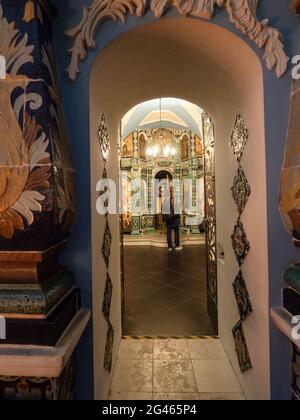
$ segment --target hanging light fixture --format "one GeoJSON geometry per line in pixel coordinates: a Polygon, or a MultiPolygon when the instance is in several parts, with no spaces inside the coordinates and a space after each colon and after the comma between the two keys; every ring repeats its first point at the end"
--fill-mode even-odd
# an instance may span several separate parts
{"type": "Polygon", "coordinates": [[[159,137],[160,140],[163,140],[164,138],[162,128],[162,100],[160,97],[160,103],[159,101],[160,107],[160,126],[159,133],[160,133],[158,137],[159,137]]]}
{"type": "Polygon", "coordinates": [[[155,143],[154,146],[150,147],[147,148],[146,153],[148,157],[155,157],[162,156],[166,158],[173,157],[175,156],[177,152],[175,147],[171,147],[168,143],[167,146],[164,141],[165,138],[164,133],[162,126],[162,98],[159,98],[159,129],[157,132],[157,136],[158,142],[155,143]]]}

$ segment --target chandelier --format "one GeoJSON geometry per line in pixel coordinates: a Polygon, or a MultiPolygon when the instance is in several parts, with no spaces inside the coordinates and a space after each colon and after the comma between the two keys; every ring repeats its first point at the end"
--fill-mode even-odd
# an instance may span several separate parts
{"type": "Polygon", "coordinates": [[[170,145],[171,144],[166,144],[165,140],[164,131],[162,127],[162,101],[160,97],[160,127],[156,135],[157,136],[153,145],[147,148],[146,153],[148,157],[152,157],[154,158],[159,157],[163,157],[167,158],[174,157],[176,154],[176,148],[170,145]]]}

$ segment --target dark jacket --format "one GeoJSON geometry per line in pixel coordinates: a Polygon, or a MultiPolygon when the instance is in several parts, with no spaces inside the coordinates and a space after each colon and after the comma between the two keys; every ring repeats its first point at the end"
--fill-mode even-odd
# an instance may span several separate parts
{"type": "Polygon", "coordinates": [[[175,214],[173,201],[171,198],[169,204],[166,198],[162,206],[162,214],[163,222],[170,224],[181,219],[179,214],[175,214]],[[164,214],[164,211],[168,210],[169,208],[170,210],[168,214],[164,214]]]}

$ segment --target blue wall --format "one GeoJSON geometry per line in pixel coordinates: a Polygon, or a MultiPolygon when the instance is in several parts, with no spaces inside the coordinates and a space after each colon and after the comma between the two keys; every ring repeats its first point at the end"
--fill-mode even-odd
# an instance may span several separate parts
{"type": "MultiPolygon", "coordinates": [[[[71,141],[71,145],[77,176],[76,180],[77,190],[77,222],[64,256],[65,261],[76,274],[78,285],[82,290],[83,305],[90,308],[92,302],[91,289],[91,231],[89,137],[89,77],[94,60],[101,50],[122,33],[155,20],[151,12],[142,18],[129,17],[126,24],[106,22],[98,33],[96,50],[90,51],[86,60],[81,66],[81,73],[75,83],[69,82],[64,70],[68,65],[67,49],[71,47],[71,41],[65,37],[64,31],[78,24],[82,17],[82,5],[89,5],[92,1],[84,0],[52,0],[59,12],[55,24],[55,39],[65,111],[71,141]]],[[[265,87],[265,110],[268,206],[270,287],[270,306],[279,305],[281,301],[282,273],[284,267],[290,262],[298,258],[298,254],[292,245],[291,240],[284,230],[281,222],[278,203],[280,175],[283,160],[285,139],[287,129],[291,76],[290,71],[279,81],[274,72],[269,72],[263,62],[265,87]]],[[[280,28],[284,35],[287,53],[291,57],[300,52],[300,19],[292,15],[289,10],[290,0],[263,0],[259,6],[258,13],[260,20],[268,16],[273,26],[280,28]]],[[[271,382],[273,399],[290,399],[290,378],[289,374],[290,358],[290,344],[275,328],[271,321],[271,382]]],[[[92,326],[81,342],[78,358],[79,367],[79,398],[93,398],[92,326]]],[[[234,32],[252,46],[262,60],[263,52],[257,48],[230,24],[226,12],[219,9],[213,22],[234,32]]],[[[177,16],[176,11],[171,11],[165,18],[177,16]]]]}

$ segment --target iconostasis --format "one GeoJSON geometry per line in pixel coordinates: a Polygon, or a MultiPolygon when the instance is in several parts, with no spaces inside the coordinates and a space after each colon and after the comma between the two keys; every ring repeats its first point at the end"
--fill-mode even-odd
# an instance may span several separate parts
{"type": "Polygon", "coordinates": [[[201,138],[191,131],[186,130],[163,128],[153,128],[145,130],[137,130],[131,133],[121,141],[121,151],[120,166],[122,186],[123,232],[132,235],[140,235],[144,233],[159,231],[163,229],[161,210],[162,191],[164,183],[173,181],[174,191],[181,203],[181,228],[195,234],[199,233],[204,215],[204,189],[203,156],[203,146],[201,138]],[[152,191],[155,186],[154,180],[160,181],[162,186],[158,187],[158,191],[152,191]]]}

